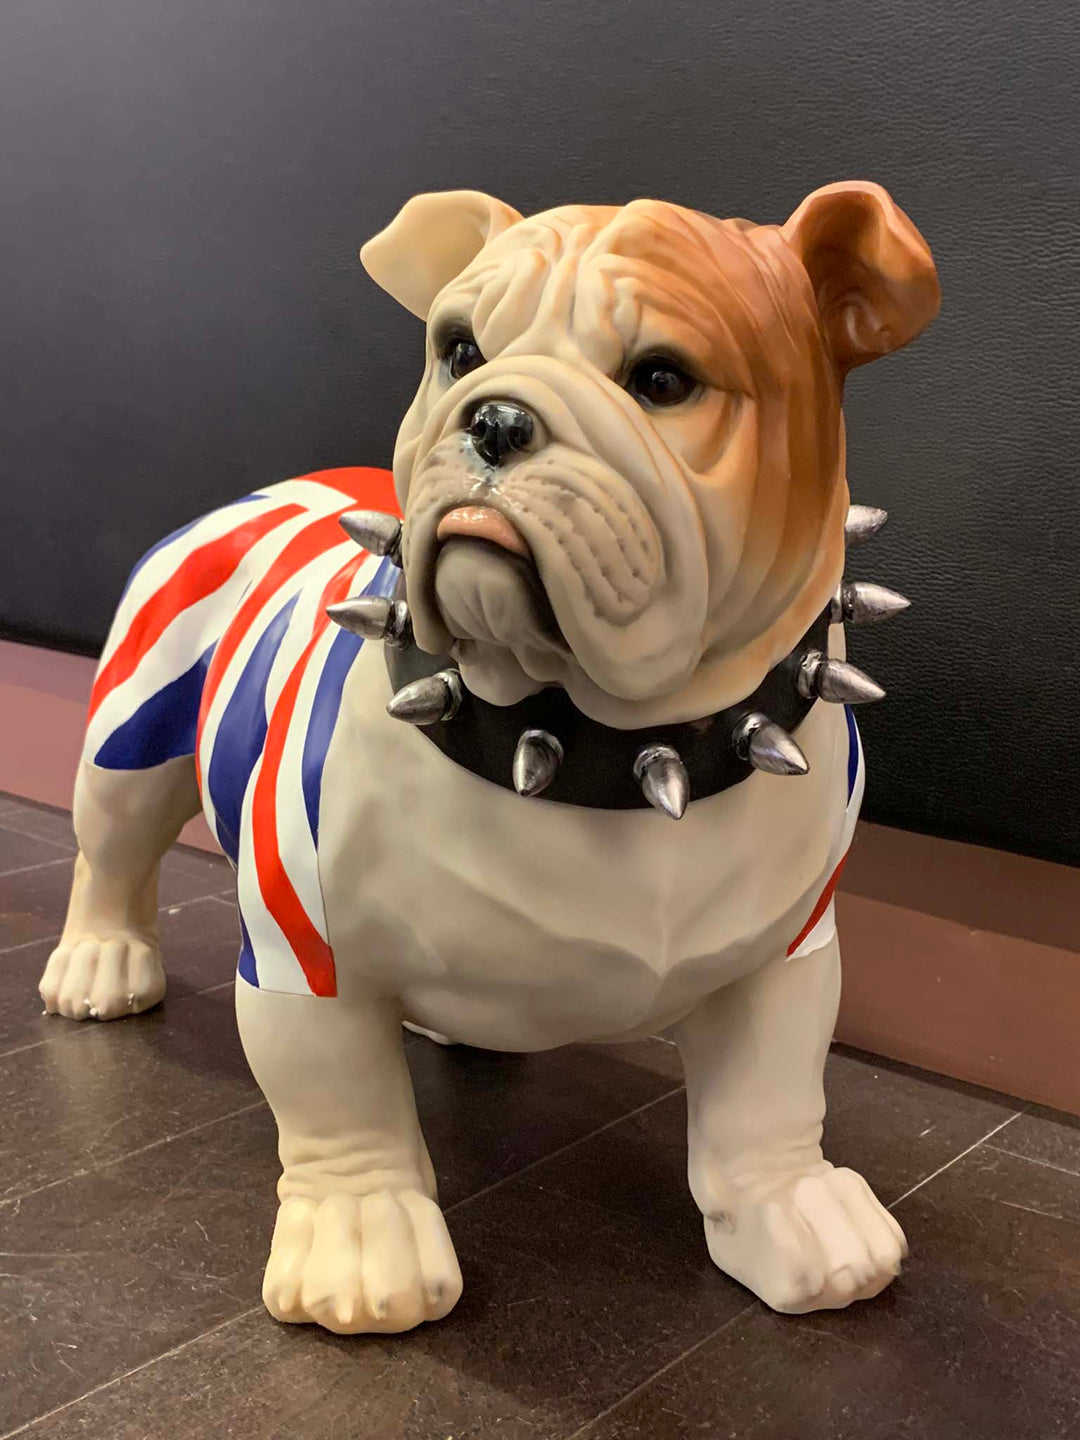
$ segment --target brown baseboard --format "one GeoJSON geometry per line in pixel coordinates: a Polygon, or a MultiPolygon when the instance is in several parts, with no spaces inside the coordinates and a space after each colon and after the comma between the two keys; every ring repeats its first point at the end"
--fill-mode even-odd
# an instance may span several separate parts
{"type": "MultiPolygon", "coordinates": [[[[85,727],[89,695],[98,662],[86,657],[0,640],[0,712],[4,717],[3,742],[0,746],[0,790],[45,804],[69,810],[85,727]]],[[[184,843],[219,853],[219,849],[201,815],[186,826],[180,838],[184,843]]]]}
{"type": "Polygon", "coordinates": [[[837,904],[845,979],[837,1038],[860,1048],[1080,1114],[1080,870],[1003,852],[861,823],[837,904]]]}
{"type": "MultiPolygon", "coordinates": [[[[863,823],[844,873],[838,907],[844,962],[844,988],[837,1036],[853,1046],[1080,1114],[1080,869],[863,823]]],[[[0,712],[5,716],[4,741],[0,749],[0,790],[68,809],[95,664],[86,658],[0,641],[0,712]]],[[[201,818],[184,830],[185,843],[217,849],[201,818]]]]}

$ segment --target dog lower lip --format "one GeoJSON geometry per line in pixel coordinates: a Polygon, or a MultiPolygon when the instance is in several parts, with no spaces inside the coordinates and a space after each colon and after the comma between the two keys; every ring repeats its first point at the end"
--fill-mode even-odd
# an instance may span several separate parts
{"type": "MultiPolygon", "coordinates": [[[[540,634],[544,635],[551,645],[569,653],[570,648],[563,634],[530,552],[523,554],[503,552],[501,560],[502,565],[517,573],[521,582],[532,596],[534,619],[540,634]]],[[[464,544],[467,550],[474,546],[498,552],[501,548],[485,538],[470,533],[465,535],[451,534],[441,547],[437,561],[439,565],[464,544]]],[[[470,640],[471,635],[454,633],[455,640],[470,640]]]]}
{"type": "Polygon", "coordinates": [[[487,540],[503,549],[527,559],[532,557],[527,543],[515,526],[500,512],[488,506],[467,505],[453,509],[443,516],[437,528],[436,537],[440,542],[453,537],[461,537],[487,540]]]}

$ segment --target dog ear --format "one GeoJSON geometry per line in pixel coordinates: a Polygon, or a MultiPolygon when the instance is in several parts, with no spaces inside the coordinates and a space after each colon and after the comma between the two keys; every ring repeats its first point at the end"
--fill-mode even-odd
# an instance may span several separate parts
{"type": "Polygon", "coordinates": [[[406,203],[391,223],[363,246],[359,258],[372,279],[408,310],[425,320],[436,295],[475,258],[481,248],[522,218],[519,212],[495,198],[476,191],[462,190],[419,194],[406,203]]]}
{"type": "Polygon", "coordinates": [[[782,235],[800,259],[811,280],[829,350],[842,372],[898,349],[916,337],[935,316],[940,306],[940,290],[932,257],[924,238],[883,188],[870,182],[848,181],[825,186],[808,196],[782,228],[782,235]]]}

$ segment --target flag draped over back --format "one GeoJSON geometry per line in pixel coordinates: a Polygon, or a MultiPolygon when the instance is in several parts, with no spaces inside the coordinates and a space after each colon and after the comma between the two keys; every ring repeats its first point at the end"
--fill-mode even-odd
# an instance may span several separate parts
{"type": "Polygon", "coordinates": [[[281,991],[333,996],[337,983],[321,898],[317,849],[322,772],[346,677],[363,641],[329,622],[325,606],[352,595],[392,593],[400,571],[390,562],[360,549],[340,530],[339,515],[353,507],[399,513],[389,471],[354,468],[325,471],[269,487],[188,524],[152,548],[135,567],[118,609],[94,683],[83,759],[101,768],[138,771],[186,755],[194,756],[206,819],[236,869],[242,936],[239,971],[250,983],[281,991]]]}

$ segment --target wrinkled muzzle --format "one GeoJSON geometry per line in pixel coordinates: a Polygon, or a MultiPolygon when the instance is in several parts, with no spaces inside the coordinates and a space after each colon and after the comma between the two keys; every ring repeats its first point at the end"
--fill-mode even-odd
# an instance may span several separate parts
{"type": "Polygon", "coordinates": [[[401,429],[397,470],[405,508],[404,565],[415,634],[420,647],[434,653],[453,649],[470,689],[497,703],[511,703],[539,683],[562,683],[579,704],[586,700],[590,685],[624,701],[658,697],[682,687],[699,663],[709,584],[702,527],[678,464],[627,394],[597,372],[542,356],[492,362],[442,395],[425,418],[416,406],[401,429]],[[468,430],[480,405],[492,399],[522,407],[534,421],[528,446],[495,465],[484,459],[468,430]],[[520,555],[487,539],[438,532],[444,517],[464,506],[484,507],[511,522],[529,552],[520,555]]]}

